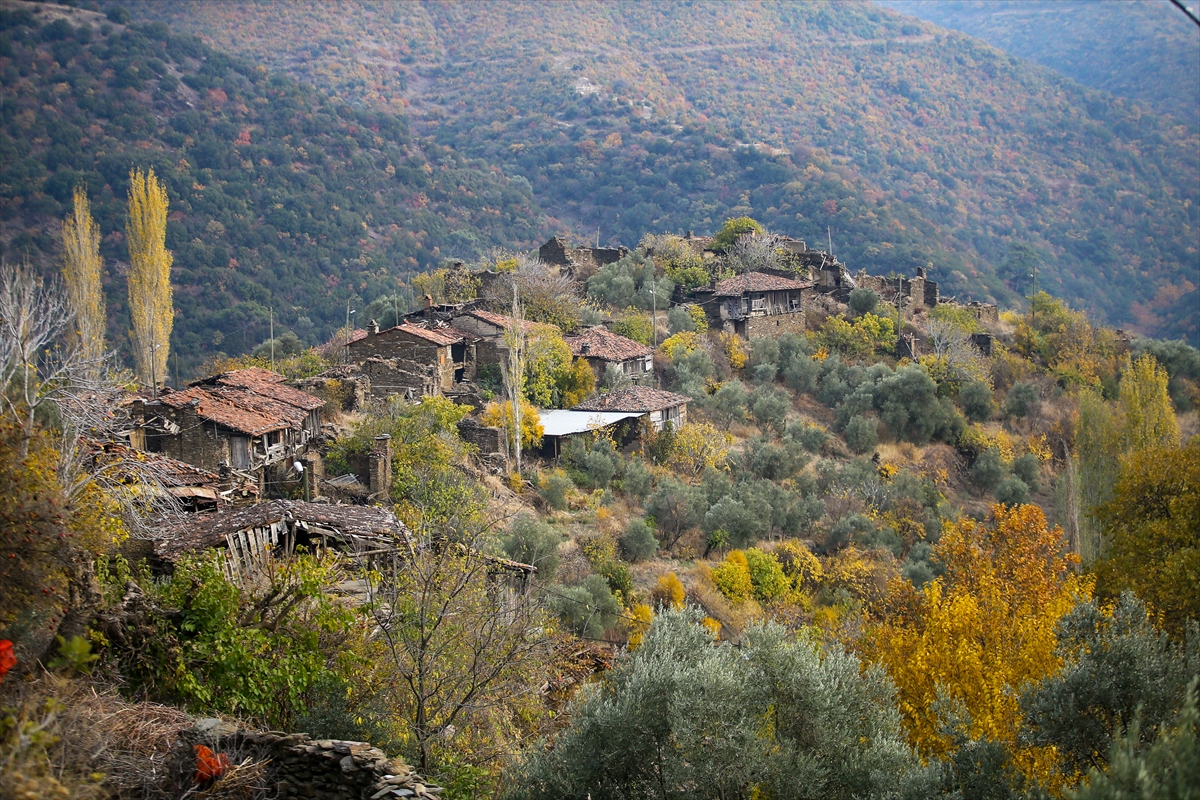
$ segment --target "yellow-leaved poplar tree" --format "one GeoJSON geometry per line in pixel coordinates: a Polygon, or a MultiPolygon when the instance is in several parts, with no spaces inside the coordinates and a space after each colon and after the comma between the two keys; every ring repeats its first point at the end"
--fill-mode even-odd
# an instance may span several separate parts
{"type": "Polygon", "coordinates": [[[1076,574],[1071,566],[1078,559],[1065,553],[1061,528],[1048,528],[1042,510],[1034,505],[1011,506],[995,505],[984,523],[967,518],[948,524],[934,552],[947,573],[918,591],[902,578],[893,581],[864,642],[869,657],[885,666],[897,686],[899,707],[912,744],[927,758],[947,754],[955,745],[941,727],[947,699],[969,714],[969,737],[1003,741],[1012,747],[1017,767],[1044,786],[1059,780],[1054,748],[1021,746],[1017,738],[1022,718],[1018,697],[1023,689],[1060,669],[1055,628],[1057,621],[1080,601],[1091,597],[1093,579],[1076,574]]]}
{"type": "Polygon", "coordinates": [[[1119,384],[1120,403],[1125,420],[1125,451],[1134,451],[1149,447],[1173,447],[1179,445],[1179,432],[1171,398],[1168,392],[1168,375],[1151,354],[1146,354],[1127,365],[1119,384]]]}
{"type": "Polygon", "coordinates": [[[64,260],[62,270],[84,357],[89,365],[99,365],[105,350],[106,313],[102,285],[102,260],[100,254],[100,231],[91,214],[86,188],[81,185],[74,189],[72,214],[63,221],[62,232],[64,260]]]}
{"type": "Polygon", "coordinates": [[[165,243],[168,200],[165,188],[151,168],[147,174],[136,168],[130,172],[127,231],[130,262],[128,289],[136,372],[142,382],[155,387],[165,378],[174,313],[170,275],[173,258],[165,243]]]}

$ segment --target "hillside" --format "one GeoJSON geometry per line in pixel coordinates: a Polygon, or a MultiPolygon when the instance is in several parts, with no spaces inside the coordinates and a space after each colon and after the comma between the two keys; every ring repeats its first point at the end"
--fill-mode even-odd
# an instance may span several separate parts
{"type": "Polygon", "coordinates": [[[267,338],[271,307],[276,323],[314,344],[345,320],[347,305],[396,291],[397,279],[437,264],[443,255],[478,256],[489,247],[534,245],[538,212],[527,186],[412,133],[405,122],[391,113],[346,104],[285,77],[215,51],[190,35],[174,35],[162,23],[113,25],[98,13],[8,2],[0,35],[0,68],[4,85],[0,147],[0,236],[8,262],[27,259],[54,268],[60,224],[76,183],[86,182],[103,238],[111,342],[126,342],[124,208],[130,167],[152,167],[166,183],[171,201],[166,245],[173,251],[176,316],[174,347],[185,370],[220,350],[239,352],[267,338]]]}
{"type": "Polygon", "coordinates": [[[1170,114],[1195,129],[1200,127],[1200,30],[1167,0],[1150,0],[1141,2],[1058,0],[1047,2],[1036,0],[973,2],[969,0],[880,0],[880,4],[979,38],[1007,52],[1058,71],[1084,85],[1143,103],[1158,114],[1170,114]]]}
{"type": "Polygon", "coordinates": [[[772,6],[665,4],[555,4],[552,16],[534,3],[348,5],[335,17],[318,4],[171,3],[137,4],[133,13],[163,20],[273,68],[288,69],[348,99],[408,111],[414,130],[528,180],[555,228],[632,245],[644,230],[710,231],[729,215],[749,214],[783,233],[832,243],[852,267],[882,273],[928,262],[948,292],[1009,303],[1028,292],[1029,252],[1040,263],[1039,286],[1094,311],[1100,319],[1160,335],[1197,337],[1197,135],[1111,95],[1089,89],[967,37],[867,4],[772,6]]]}

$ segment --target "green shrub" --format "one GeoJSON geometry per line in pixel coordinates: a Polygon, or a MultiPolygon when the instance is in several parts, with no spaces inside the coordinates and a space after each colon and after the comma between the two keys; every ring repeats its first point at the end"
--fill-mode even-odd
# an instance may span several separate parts
{"type": "Polygon", "coordinates": [[[652,558],[658,551],[658,542],[650,526],[643,519],[634,519],[629,523],[621,537],[620,543],[622,553],[629,562],[635,562],[652,558]]]}
{"type": "Polygon", "coordinates": [[[1037,387],[1029,383],[1019,382],[1013,385],[1007,396],[1004,408],[1005,414],[1011,417],[1022,418],[1027,416],[1035,410],[1039,401],[1039,393],[1037,387]]]}
{"type": "Polygon", "coordinates": [[[778,435],[782,435],[785,430],[787,416],[791,408],[791,399],[788,393],[773,386],[761,385],[751,391],[747,401],[748,408],[757,425],[765,432],[769,430],[774,431],[778,435]]]}
{"type": "Polygon", "coordinates": [[[538,571],[538,579],[543,582],[552,581],[559,564],[558,547],[562,540],[561,535],[551,526],[541,522],[534,516],[528,513],[522,512],[513,520],[509,536],[504,543],[504,549],[510,559],[535,566],[538,571]]]}
{"type": "Polygon", "coordinates": [[[849,296],[849,308],[857,317],[867,313],[874,312],[879,302],[879,296],[874,290],[864,287],[859,287],[852,290],[849,296]]]}
{"type": "Polygon", "coordinates": [[[653,475],[647,467],[642,458],[632,456],[624,465],[621,482],[621,490],[627,496],[642,502],[649,494],[653,484],[653,475]]]}
{"type": "Polygon", "coordinates": [[[677,305],[670,308],[667,313],[667,319],[668,329],[671,335],[681,332],[696,331],[696,326],[695,322],[685,308],[677,305]]]}
{"type": "Polygon", "coordinates": [[[989,420],[995,412],[995,405],[991,388],[985,383],[978,381],[973,381],[964,385],[958,394],[958,402],[968,420],[972,422],[983,422],[989,420]]]}
{"type": "Polygon", "coordinates": [[[994,492],[996,499],[1006,505],[1017,505],[1025,503],[1029,497],[1029,488],[1027,484],[1015,475],[1009,475],[1001,480],[994,492]]]}
{"type": "Polygon", "coordinates": [[[548,603],[568,630],[581,637],[597,640],[616,622],[621,612],[620,604],[613,595],[604,576],[594,574],[587,577],[580,585],[572,587],[556,586],[548,599],[548,603]]]}
{"type": "Polygon", "coordinates": [[[551,508],[557,511],[563,511],[567,509],[567,494],[574,484],[569,478],[555,472],[547,478],[542,494],[551,508]]]}
{"type": "Polygon", "coordinates": [[[861,454],[871,450],[878,444],[878,422],[873,418],[856,415],[850,419],[846,427],[845,436],[848,445],[853,452],[861,454]]]}
{"type": "Polygon", "coordinates": [[[992,446],[980,454],[970,469],[971,481],[983,491],[990,491],[999,485],[1007,474],[999,449],[992,446]]]}
{"type": "Polygon", "coordinates": [[[1031,491],[1037,491],[1040,463],[1037,457],[1030,452],[1013,460],[1011,467],[1013,474],[1025,483],[1031,491]]]}

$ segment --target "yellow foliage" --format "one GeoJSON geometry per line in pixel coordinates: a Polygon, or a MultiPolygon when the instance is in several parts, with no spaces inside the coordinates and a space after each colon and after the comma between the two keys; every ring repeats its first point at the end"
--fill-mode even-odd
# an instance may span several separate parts
{"type": "Polygon", "coordinates": [[[832,591],[843,590],[856,600],[862,602],[869,601],[878,595],[882,587],[883,579],[880,574],[880,566],[852,545],[826,561],[822,578],[822,586],[832,591]]]}
{"type": "Polygon", "coordinates": [[[97,363],[105,351],[104,339],[107,321],[102,283],[103,263],[100,253],[100,229],[92,217],[85,187],[81,185],[75,188],[72,214],[63,221],[62,228],[64,281],[75,317],[78,334],[85,357],[89,362],[97,363]]]}
{"type": "Polygon", "coordinates": [[[663,607],[675,609],[682,609],[685,599],[685,591],[681,581],[675,572],[669,572],[664,575],[660,576],[652,593],[652,598],[663,607]]]}
{"type": "Polygon", "coordinates": [[[1041,508],[1029,505],[1009,507],[995,505],[986,523],[965,518],[947,525],[934,554],[946,567],[946,574],[918,592],[906,580],[893,580],[888,598],[863,643],[869,657],[885,665],[897,686],[899,707],[911,741],[927,757],[943,754],[954,745],[941,729],[937,711],[939,693],[964,706],[970,717],[970,736],[988,737],[1011,745],[1016,763],[1026,775],[1048,786],[1056,777],[1054,748],[1021,747],[1016,737],[1022,720],[1018,697],[1021,690],[1060,669],[1054,626],[1075,604],[1091,595],[1092,581],[1071,571],[1074,556],[1063,555],[1062,529],[1048,528],[1041,508]]]}
{"type": "Polygon", "coordinates": [[[797,540],[789,540],[781,543],[776,549],[775,554],[780,563],[785,575],[792,579],[797,589],[812,589],[817,587],[822,580],[824,572],[820,562],[810,550],[797,540]]]}
{"type": "Polygon", "coordinates": [[[735,333],[722,332],[718,336],[725,354],[734,369],[742,369],[746,364],[748,359],[742,339],[735,333]]]}
{"type": "Polygon", "coordinates": [[[822,362],[828,358],[829,354],[828,348],[823,345],[818,347],[811,357],[813,361],[822,362]]]}
{"type": "Polygon", "coordinates": [[[127,239],[130,262],[128,276],[128,293],[136,369],[139,380],[148,385],[161,383],[166,376],[174,313],[170,275],[173,258],[165,243],[168,200],[165,188],[151,168],[147,174],[138,169],[131,170],[128,200],[127,239]]]}
{"type": "Polygon", "coordinates": [[[723,595],[735,604],[743,603],[753,597],[753,586],[748,561],[744,552],[737,550],[732,550],[727,554],[725,561],[712,570],[712,580],[723,595]]]}
{"type": "Polygon", "coordinates": [[[701,342],[699,333],[689,331],[681,331],[665,339],[660,346],[660,352],[673,361],[689,354],[697,349],[701,342]]]}
{"type": "Polygon", "coordinates": [[[654,618],[653,610],[646,604],[637,604],[632,608],[630,615],[634,619],[629,624],[630,632],[628,642],[630,650],[636,650],[640,645],[654,618]]]}
{"type": "Polygon", "coordinates": [[[733,440],[731,435],[718,429],[710,423],[687,423],[676,432],[672,450],[666,465],[678,472],[693,477],[699,476],[708,467],[723,470],[726,466],[726,459],[733,440]]]}
{"type": "Polygon", "coordinates": [[[1179,445],[1180,437],[1171,399],[1167,391],[1168,377],[1166,370],[1159,366],[1153,355],[1146,354],[1131,363],[1127,363],[1119,385],[1120,401],[1125,421],[1125,446],[1127,451],[1137,450],[1148,447],[1174,447],[1179,445]]]}
{"type": "Polygon", "coordinates": [[[708,327],[708,320],[704,308],[696,304],[687,304],[685,308],[698,331],[705,331],[708,327]]]}
{"type": "Polygon", "coordinates": [[[714,639],[719,639],[722,628],[722,623],[711,617],[707,616],[700,622],[704,627],[710,631],[714,639]]]}
{"type": "Polygon", "coordinates": [[[1053,457],[1053,453],[1048,444],[1046,434],[1035,434],[1026,441],[1026,448],[1029,453],[1035,455],[1039,461],[1045,463],[1050,461],[1053,457]]]}
{"type": "MultiPolygon", "coordinates": [[[[511,444],[513,444],[515,422],[511,400],[503,403],[492,402],[487,405],[481,415],[481,421],[486,426],[499,428],[505,431],[511,444]]],[[[524,448],[536,447],[541,443],[544,432],[537,410],[527,400],[520,401],[521,424],[521,443],[524,448]]]]}
{"type": "Polygon", "coordinates": [[[966,428],[960,437],[959,445],[978,454],[994,447],[998,450],[1002,460],[1006,465],[1011,463],[1016,456],[1018,447],[1011,434],[999,426],[985,427],[977,423],[973,423],[966,428]]]}

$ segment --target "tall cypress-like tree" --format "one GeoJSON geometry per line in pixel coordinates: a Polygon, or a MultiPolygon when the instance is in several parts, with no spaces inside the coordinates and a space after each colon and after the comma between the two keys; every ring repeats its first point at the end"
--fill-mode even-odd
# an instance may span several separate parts
{"type": "Polygon", "coordinates": [[[174,317],[170,276],[173,255],[165,248],[165,238],[168,201],[165,189],[151,168],[147,174],[136,168],[130,174],[127,229],[130,264],[128,287],[136,372],[142,382],[155,387],[166,377],[169,352],[169,342],[174,317]]]}
{"type": "Polygon", "coordinates": [[[64,261],[62,270],[84,356],[89,365],[98,365],[105,351],[106,312],[102,284],[102,261],[99,250],[101,237],[99,228],[92,216],[85,186],[75,187],[73,211],[62,223],[64,261]]]}
{"type": "Polygon", "coordinates": [[[1179,444],[1179,432],[1172,402],[1168,392],[1168,376],[1166,370],[1159,366],[1153,355],[1145,354],[1127,365],[1119,385],[1120,403],[1125,417],[1125,446],[1127,451],[1136,451],[1147,447],[1174,446],[1179,444]]]}

